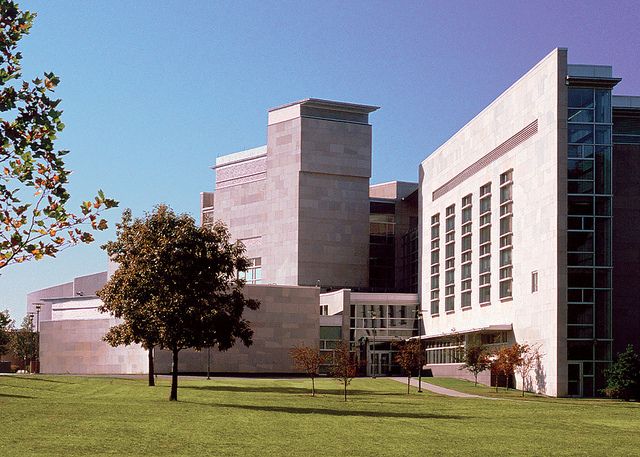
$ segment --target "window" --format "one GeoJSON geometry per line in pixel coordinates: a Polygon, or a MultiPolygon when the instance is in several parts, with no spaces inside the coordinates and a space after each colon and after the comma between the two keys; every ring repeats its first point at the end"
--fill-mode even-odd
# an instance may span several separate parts
{"type": "Polygon", "coordinates": [[[237,277],[243,280],[248,284],[261,284],[261,256],[256,258],[249,258],[250,264],[246,271],[240,271],[237,273],[237,277]]]}
{"type": "Polygon", "coordinates": [[[462,198],[462,214],[461,218],[462,222],[461,257],[461,308],[465,309],[471,307],[471,288],[472,284],[471,275],[472,233],[472,194],[469,194],[462,198]]]}
{"type": "Polygon", "coordinates": [[[480,218],[479,223],[480,227],[479,236],[479,300],[480,304],[488,304],[490,301],[491,277],[491,184],[490,182],[480,187],[480,218]]]}
{"type": "Polygon", "coordinates": [[[533,271],[531,274],[531,292],[534,293],[538,291],[538,273],[537,271],[533,271]]]}
{"type": "Polygon", "coordinates": [[[451,312],[454,310],[455,276],[455,205],[451,205],[446,208],[446,228],[445,263],[445,312],[451,312]]]}
{"type": "Polygon", "coordinates": [[[500,258],[500,299],[507,299],[512,297],[513,268],[512,267],[513,262],[512,258],[513,250],[512,246],[513,214],[512,216],[513,208],[512,195],[513,189],[513,170],[509,170],[501,174],[500,179],[500,258]]]}
{"type": "Polygon", "coordinates": [[[430,306],[431,310],[431,315],[438,315],[439,311],[439,300],[440,296],[439,285],[439,275],[440,271],[439,256],[440,252],[439,248],[440,244],[440,237],[439,212],[431,217],[431,298],[430,306]]]}

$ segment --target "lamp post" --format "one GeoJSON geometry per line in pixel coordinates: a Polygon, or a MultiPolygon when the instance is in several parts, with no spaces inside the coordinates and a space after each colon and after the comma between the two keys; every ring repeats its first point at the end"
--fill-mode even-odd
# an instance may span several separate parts
{"type": "Polygon", "coordinates": [[[423,314],[421,308],[416,309],[416,315],[418,319],[417,324],[418,324],[419,344],[419,360],[418,373],[419,381],[418,392],[422,393],[422,386],[421,388],[422,380],[422,369],[423,361],[422,338],[422,328],[421,330],[422,322],[422,318],[423,314]]]}
{"type": "Polygon", "coordinates": [[[371,314],[373,329],[372,334],[373,332],[373,340],[372,357],[373,361],[372,366],[372,378],[374,379],[376,378],[377,368],[377,362],[375,356],[376,346],[376,342],[375,338],[376,334],[376,320],[377,316],[375,312],[371,312],[371,314]]]}
{"type": "Polygon", "coordinates": [[[210,348],[211,350],[210,346],[208,347],[207,348],[207,380],[210,380],[210,348]]]}
{"type": "Polygon", "coordinates": [[[39,325],[40,319],[39,317],[42,305],[39,303],[35,305],[36,311],[36,322],[37,342],[36,363],[36,370],[35,368],[36,373],[39,373],[39,358],[40,336],[40,332],[39,325]]]}

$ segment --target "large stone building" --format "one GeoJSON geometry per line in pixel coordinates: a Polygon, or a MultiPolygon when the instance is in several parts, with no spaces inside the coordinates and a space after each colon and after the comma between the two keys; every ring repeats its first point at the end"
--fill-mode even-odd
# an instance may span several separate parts
{"type": "MultiPolygon", "coordinates": [[[[423,333],[428,368],[435,375],[462,376],[457,355],[462,346],[479,343],[496,347],[514,342],[538,345],[544,356],[525,386],[549,395],[597,396],[604,383],[604,370],[628,343],[640,344],[640,313],[632,286],[640,274],[640,241],[637,234],[640,217],[640,97],[612,96],[612,90],[621,79],[614,77],[610,66],[568,65],[566,49],[555,49],[419,165],[419,183],[394,182],[370,185],[372,145],[369,117],[378,107],[314,99],[304,100],[269,110],[266,145],[215,159],[215,188],[201,195],[202,224],[225,221],[234,237],[244,243],[253,266],[244,274],[249,295],[262,299],[264,306],[250,316],[256,327],[256,345],[216,356],[212,372],[277,373],[292,371],[287,351],[294,344],[312,344],[329,353],[339,340],[348,340],[361,361],[362,374],[394,373],[394,342],[423,333]]],[[[133,353],[95,345],[110,322],[95,314],[96,300],[90,297],[108,273],[101,273],[28,295],[30,312],[41,302],[42,369],[51,372],[133,372],[145,369],[133,353]]],[[[202,353],[193,353],[183,357],[185,371],[203,372],[207,363],[202,353]]],[[[162,354],[158,354],[160,368],[166,365],[162,354]]]]}
{"type": "Polygon", "coordinates": [[[637,227],[640,220],[637,193],[640,177],[640,97],[612,97],[611,91],[621,79],[613,77],[611,66],[568,65],[566,49],[555,49],[431,155],[420,165],[420,206],[421,302],[424,310],[428,360],[434,372],[447,373],[458,341],[502,344],[515,341],[540,346],[544,356],[531,381],[532,388],[550,395],[597,395],[604,386],[604,370],[627,343],[640,341],[640,312],[629,285],[640,275],[637,227]]]}

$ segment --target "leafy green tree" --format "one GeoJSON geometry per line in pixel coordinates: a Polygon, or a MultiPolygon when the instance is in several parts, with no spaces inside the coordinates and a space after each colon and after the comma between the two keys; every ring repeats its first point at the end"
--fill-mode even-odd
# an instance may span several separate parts
{"type": "Polygon", "coordinates": [[[66,188],[70,171],[65,167],[64,158],[68,151],[55,149],[54,142],[57,136],[64,128],[61,118],[60,100],[51,97],[60,79],[52,73],[44,73],[43,77],[34,79],[30,82],[21,80],[21,53],[16,50],[21,37],[29,33],[35,14],[28,11],[21,11],[14,1],[0,0],[0,269],[12,264],[54,255],[61,250],[79,242],[89,243],[93,241],[92,231],[107,229],[107,221],[98,217],[103,210],[117,206],[117,202],[108,198],[100,191],[94,199],[83,202],[77,215],[68,211],[67,206],[70,196],[66,188]]]}
{"type": "Polygon", "coordinates": [[[11,339],[11,331],[13,323],[10,317],[8,309],[4,311],[0,311],[0,357],[8,352],[9,346],[11,339]]]}
{"type": "Polygon", "coordinates": [[[605,372],[607,381],[607,385],[603,392],[609,397],[622,399],[628,401],[633,398],[640,401],[640,354],[635,352],[633,345],[629,344],[624,352],[618,354],[617,359],[605,372]]]}
{"type": "Polygon", "coordinates": [[[38,338],[38,333],[34,331],[33,320],[33,315],[27,315],[23,320],[21,327],[11,333],[11,341],[10,345],[12,351],[16,356],[24,361],[25,369],[28,369],[28,362],[37,358],[39,349],[38,338]]]}
{"type": "Polygon", "coordinates": [[[414,340],[405,341],[398,344],[398,352],[396,353],[395,360],[405,373],[407,377],[407,394],[410,394],[410,382],[412,375],[419,367],[422,361],[421,354],[421,341],[416,339],[414,340]]]}
{"type": "Polygon", "coordinates": [[[141,219],[132,219],[130,211],[126,211],[117,227],[117,239],[104,246],[110,258],[120,266],[98,294],[104,303],[102,310],[121,318],[123,322],[112,331],[114,343],[136,342],[149,346],[154,345],[172,352],[172,379],[170,400],[177,400],[178,374],[178,356],[181,349],[216,347],[222,352],[230,348],[239,340],[248,347],[252,342],[253,331],[248,321],[242,317],[245,307],[254,310],[260,306],[257,301],[245,298],[242,292],[244,281],[238,278],[237,272],[246,270],[251,263],[244,255],[244,247],[241,242],[231,243],[229,232],[221,222],[217,222],[210,228],[198,227],[191,216],[185,214],[177,215],[165,205],[161,205],[141,219]]]}
{"type": "Polygon", "coordinates": [[[470,372],[474,377],[475,386],[477,386],[478,375],[491,367],[491,359],[484,346],[480,344],[481,345],[470,345],[464,349],[463,360],[463,366],[460,368],[470,372]]]}

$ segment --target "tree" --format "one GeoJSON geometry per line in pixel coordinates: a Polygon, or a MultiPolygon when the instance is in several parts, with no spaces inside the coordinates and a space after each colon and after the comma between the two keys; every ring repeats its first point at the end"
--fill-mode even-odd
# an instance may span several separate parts
{"type": "Polygon", "coordinates": [[[350,350],[349,344],[348,340],[339,342],[334,351],[334,362],[329,373],[344,386],[344,401],[347,402],[347,388],[351,381],[356,376],[357,370],[357,364],[354,355],[350,350]]]}
{"type": "Polygon", "coordinates": [[[523,398],[527,389],[527,379],[530,373],[536,366],[540,364],[543,355],[540,350],[540,345],[530,345],[526,344],[518,345],[517,343],[512,346],[512,350],[516,356],[516,361],[515,370],[521,375],[522,381],[522,394],[523,398]]]}
{"type": "Polygon", "coordinates": [[[54,144],[57,134],[65,128],[61,120],[60,99],[50,98],[60,80],[52,73],[45,72],[43,78],[35,78],[31,82],[21,81],[21,53],[17,51],[18,42],[29,32],[36,14],[26,11],[21,11],[14,1],[0,0],[0,196],[0,269],[12,264],[54,255],[61,250],[79,242],[89,243],[93,241],[92,231],[107,229],[107,221],[98,217],[103,210],[117,206],[117,202],[108,198],[100,191],[94,199],[83,202],[78,215],[69,212],[67,208],[70,196],[66,188],[70,171],[65,167],[64,158],[68,151],[55,149],[54,144]]]}
{"type": "Polygon", "coordinates": [[[315,379],[319,374],[321,365],[325,362],[325,357],[320,353],[319,349],[303,345],[294,347],[290,351],[290,355],[296,368],[304,371],[311,378],[312,384],[312,396],[315,396],[315,379]]]}
{"type": "Polygon", "coordinates": [[[395,362],[398,363],[407,376],[407,394],[410,394],[410,382],[412,373],[418,369],[421,363],[421,344],[420,340],[415,339],[413,340],[405,341],[398,344],[398,351],[395,357],[395,362]]]}
{"type": "Polygon", "coordinates": [[[11,339],[11,333],[13,322],[10,317],[8,309],[4,311],[0,311],[0,357],[8,352],[9,346],[11,339]]]}
{"type": "Polygon", "coordinates": [[[472,345],[465,348],[463,356],[463,365],[460,369],[465,369],[474,375],[475,386],[477,386],[478,375],[491,367],[491,359],[484,346],[480,344],[481,345],[472,345]]]}
{"type": "Polygon", "coordinates": [[[38,340],[38,333],[35,332],[33,326],[33,315],[27,315],[23,320],[23,322],[20,328],[12,332],[11,341],[11,350],[19,358],[23,360],[25,369],[27,369],[29,362],[37,357],[39,349],[38,340]]]}
{"type": "Polygon", "coordinates": [[[605,376],[607,381],[607,385],[603,392],[609,397],[622,399],[628,402],[632,397],[640,401],[640,354],[636,353],[632,344],[629,344],[624,352],[618,354],[616,361],[610,367],[605,370],[605,376]]]}
{"type": "Polygon", "coordinates": [[[237,272],[246,271],[250,263],[244,255],[244,247],[241,242],[231,243],[229,232],[221,222],[217,222],[210,228],[198,227],[191,216],[185,214],[177,215],[165,205],[161,205],[141,219],[132,219],[130,211],[125,211],[121,222],[117,227],[117,239],[103,246],[112,260],[120,266],[98,294],[104,303],[101,309],[124,320],[112,332],[114,343],[137,342],[149,346],[154,345],[172,352],[172,378],[170,400],[177,400],[178,374],[178,355],[181,350],[187,348],[199,349],[217,346],[219,351],[225,351],[234,345],[238,338],[248,347],[252,342],[253,332],[248,321],[242,317],[245,308],[258,309],[259,302],[245,298],[241,290],[245,282],[237,277],[237,272]]]}

